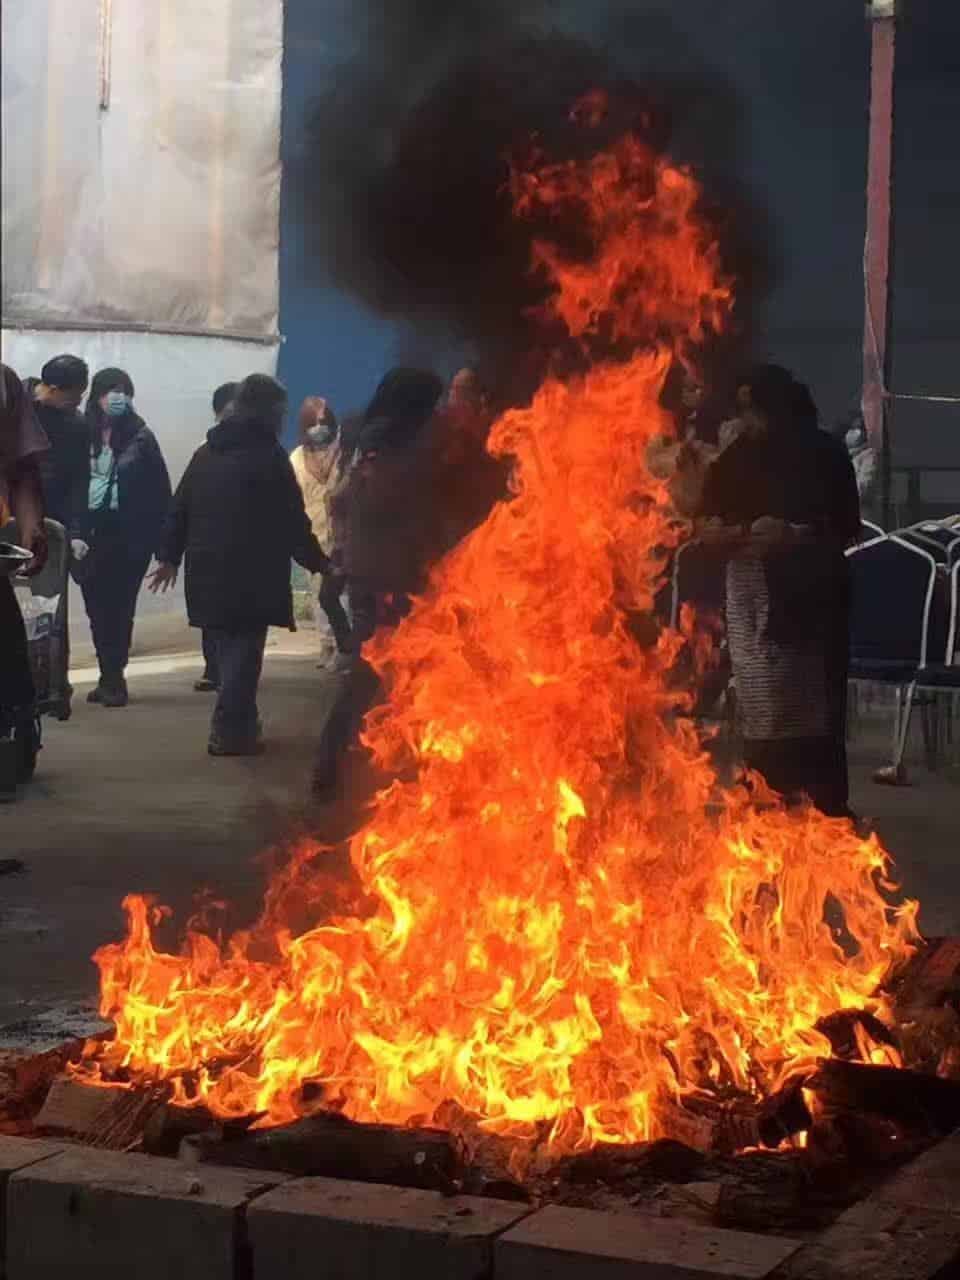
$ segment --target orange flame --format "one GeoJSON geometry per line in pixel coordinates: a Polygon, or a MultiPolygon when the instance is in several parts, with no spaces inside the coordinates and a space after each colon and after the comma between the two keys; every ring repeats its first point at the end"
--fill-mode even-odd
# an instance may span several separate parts
{"type": "MultiPolygon", "coordinates": [[[[284,928],[274,892],[257,929],[224,945],[193,931],[180,955],[159,954],[152,945],[153,908],[141,898],[127,898],[128,937],[99,951],[103,1013],[116,1020],[117,1036],[90,1069],[170,1079],[180,1100],[202,1100],[221,1116],[263,1112],[267,1123],[285,1122],[303,1111],[302,1085],[322,1083],[324,1103],[361,1120],[423,1121],[451,1101],[519,1141],[538,1135],[558,1155],[598,1141],[641,1141],[669,1130],[668,1100],[693,1091],[739,1090],[757,1097],[830,1048],[814,1024],[837,1008],[878,1008],[877,985],[915,939],[915,903],[891,913],[883,895],[888,860],[874,839],[861,840],[847,823],[750,801],[743,789],[723,794],[668,675],[685,639],[669,632],[648,643],[637,636],[680,530],[645,459],[650,439],[670,428],[657,403],[668,365],[723,322],[731,301],[715,249],[697,213],[698,190],[693,178],[627,138],[594,160],[512,175],[517,214],[577,216],[595,249],[589,261],[570,261],[545,241],[534,244],[534,262],[556,285],[550,310],[585,351],[604,343],[619,354],[569,378],[549,377],[529,407],[508,412],[493,428],[491,449],[516,458],[515,496],[434,570],[428,591],[396,631],[373,644],[370,654],[390,695],[366,723],[365,742],[379,763],[398,774],[352,842],[352,862],[373,912],[339,918],[296,936],[284,928]],[[828,891],[843,910],[844,946],[823,920],[828,891]]],[[[305,874],[315,850],[304,844],[297,865],[305,874]]]]}

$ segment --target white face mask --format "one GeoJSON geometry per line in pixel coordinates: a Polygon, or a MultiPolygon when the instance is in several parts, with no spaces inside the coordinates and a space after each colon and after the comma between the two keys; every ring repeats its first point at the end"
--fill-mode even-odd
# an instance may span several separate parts
{"type": "Polygon", "coordinates": [[[845,443],[848,450],[852,450],[860,446],[863,442],[863,433],[857,428],[853,428],[848,430],[845,436],[845,443]]]}

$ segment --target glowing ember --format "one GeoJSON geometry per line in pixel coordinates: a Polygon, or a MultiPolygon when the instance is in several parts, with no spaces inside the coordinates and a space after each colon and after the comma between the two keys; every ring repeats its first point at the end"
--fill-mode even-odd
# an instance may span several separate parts
{"type": "MultiPolygon", "coordinates": [[[[668,633],[652,644],[636,639],[678,532],[664,488],[646,469],[650,438],[669,429],[657,402],[666,370],[726,316],[730,294],[697,208],[694,180],[629,139],[584,165],[545,166],[512,178],[517,213],[579,218],[595,246],[590,261],[569,262],[545,242],[534,246],[535,263],[556,283],[550,310],[586,353],[603,345],[619,353],[572,378],[548,378],[529,408],[508,413],[494,426],[491,448],[517,458],[517,494],[435,570],[427,596],[369,655],[385,677],[390,700],[367,720],[366,743],[379,762],[404,777],[378,796],[369,821],[352,842],[352,861],[373,912],[290,935],[276,885],[258,927],[223,946],[201,933],[191,933],[181,956],[158,954],[151,943],[153,907],[128,898],[129,937],[98,952],[104,1014],[116,1019],[117,1037],[87,1069],[168,1078],[182,1099],[202,1099],[219,1115],[263,1113],[270,1124],[297,1116],[304,1083],[322,1083],[324,1103],[361,1120],[422,1121],[450,1101],[521,1142],[536,1135],[558,1155],[599,1141],[641,1141],[669,1130],[669,1100],[698,1091],[762,1093],[830,1047],[814,1024],[839,1008],[874,1008],[879,981],[915,938],[913,903],[892,915],[878,887],[887,868],[883,850],[839,821],[750,804],[744,791],[722,794],[668,674],[685,640],[668,633]],[[842,909],[847,937],[842,949],[822,919],[828,890],[842,909]]],[[[299,875],[315,851],[301,849],[299,875]]]]}

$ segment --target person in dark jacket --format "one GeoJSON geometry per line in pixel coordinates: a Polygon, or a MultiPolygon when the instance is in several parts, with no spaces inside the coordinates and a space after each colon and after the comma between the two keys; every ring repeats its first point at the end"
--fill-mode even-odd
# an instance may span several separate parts
{"type": "MultiPolygon", "coordinates": [[[[48,445],[18,376],[7,366],[0,363],[0,531],[9,518],[16,520],[18,541],[33,553],[33,560],[25,567],[28,576],[42,572],[47,556],[40,464],[48,445]]],[[[24,621],[10,578],[0,574],[0,803],[15,799],[17,782],[29,780],[38,745],[35,714],[35,693],[24,621]]]]}
{"type": "Polygon", "coordinates": [[[286,393],[280,384],[265,375],[251,375],[241,384],[232,414],[208,432],[207,442],[195,453],[178,488],[160,549],[160,563],[151,580],[151,590],[166,590],[175,580],[181,560],[186,559],[186,599],[190,624],[212,635],[218,659],[220,682],[208,749],[212,756],[254,755],[262,749],[256,700],[267,631],[272,626],[294,629],[290,563],[292,558],[312,573],[326,573],[332,566],[312,530],[291,464],[278,439],[286,408],[286,393]]]}
{"type": "MultiPolygon", "coordinates": [[[[80,357],[65,353],[50,360],[42,367],[40,379],[28,378],[23,386],[51,448],[40,458],[40,471],[48,517],[63,526],[69,543],[72,562],[80,564],[88,553],[87,506],[90,467],[87,424],[78,410],[89,384],[89,367],[80,357]]],[[[55,632],[61,638],[62,660],[56,664],[54,683],[57,688],[65,681],[61,694],[68,699],[72,695],[67,676],[69,661],[68,593],[64,590],[57,608],[55,632]]]]}
{"type": "Polygon", "coordinates": [[[37,418],[51,446],[40,462],[47,516],[65,527],[75,559],[82,560],[88,549],[86,542],[89,474],[89,434],[85,420],[78,410],[89,385],[89,371],[85,362],[77,356],[66,354],[50,359],[42,368],[40,379],[30,378],[24,384],[37,418]]]}
{"type": "Polygon", "coordinates": [[[424,587],[427,569],[438,548],[439,502],[435,490],[436,456],[435,441],[427,429],[444,389],[441,380],[430,372],[398,367],[387,374],[379,385],[359,427],[353,463],[331,501],[336,543],[340,550],[357,641],[368,640],[379,623],[405,610],[407,599],[424,587]]]}
{"type": "Polygon", "coordinates": [[[171,487],[168,473],[157,439],[134,409],[134,387],[128,373],[111,367],[95,374],[86,409],[89,432],[89,483],[87,507],[87,536],[91,549],[78,574],[100,667],[100,681],[87,700],[108,707],[126,706],[128,699],[125,671],[129,656],[138,595],[157,544],[170,503],[171,487]]]}
{"type": "MultiPolygon", "coordinates": [[[[428,429],[443,391],[442,381],[430,372],[397,367],[384,377],[358,427],[353,461],[331,503],[336,540],[346,580],[356,645],[368,640],[378,627],[396,623],[408,610],[411,596],[424,588],[429,564],[445,550],[442,508],[436,488],[438,451],[433,433],[428,429]]],[[[327,793],[336,786],[340,760],[378,692],[379,682],[372,668],[359,657],[345,675],[323,732],[315,765],[313,785],[316,792],[327,793]]]]}
{"type": "MultiPolygon", "coordinates": [[[[194,683],[194,691],[204,693],[216,692],[220,683],[220,678],[215,640],[212,634],[205,630],[202,634],[202,649],[204,660],[204,671],[202,677],[194,683]]],[[[220,423],[233,412],[239,384],[231,381],[218,387],[213,396],[212,404],[215,426],[220,423]]]]}
{"type": "Polygon", "coordinates": [[[849,630],[850,582],[844,550],[860,533],[860,512],[854,470],[840,443],[819,429],[817,410],[809,390],[779,365],[761,365],[744,375],[739,385],[744,430],[710,467],[704,484],[699,525],[701,539],[727,549],[726,586],[727,629],[747,766],[787,799],[805,796],[828,816],[849,816],[845,731],[849,630]]]}

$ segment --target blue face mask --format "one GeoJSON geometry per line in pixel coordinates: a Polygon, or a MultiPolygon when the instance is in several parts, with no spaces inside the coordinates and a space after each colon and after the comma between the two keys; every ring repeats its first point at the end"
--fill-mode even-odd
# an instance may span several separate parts
{"type": "Polygon", "coordinates": [[[107,417],[119,417],[125,415],[128,410],[129,404],[129,398],[121,391],[112,391],[107,394],[106,411],[107,417]]]}

